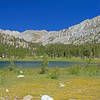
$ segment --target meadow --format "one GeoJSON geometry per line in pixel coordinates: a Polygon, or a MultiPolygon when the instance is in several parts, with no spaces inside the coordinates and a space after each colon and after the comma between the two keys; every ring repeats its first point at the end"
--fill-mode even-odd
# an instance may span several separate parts
{"type": "Polygon", "coordinates": [[[8,70],[8,68],[2,69],[0,69],[0,97],[3,97],[10,100],[15,100],[13,99],[17,98],[17,100],[21,100],[24,96],[28,95],[32,95],[33,97],[33,99],[31,100],[40,100],[41,96],[46,94],[54,98],[54,100],[100,100],[100,67],[98,66],[87,66],[73,65],[72,67],[62,68],[54,67],[56,68],[49,68],[45,74],[40,74],[41,69],[36,69],[38,68],[33,69],[15,68],[11,71],[8,70]],[[18,78],[17,76],[19,75],[24,75],[24,77],[22,78],[18,78]],[[8,93],[6,90],[7,88],[9,91],[8,93]],[[24,73],[20,73],[21,70],[24,73]],[[61,86],[62,83],[65,86],[61,86]]]}

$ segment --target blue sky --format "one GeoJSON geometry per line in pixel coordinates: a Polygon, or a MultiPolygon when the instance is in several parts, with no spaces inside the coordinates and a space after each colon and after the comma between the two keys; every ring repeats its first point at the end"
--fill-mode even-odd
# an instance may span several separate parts
{"type": "Polygon", "coordinates": [[[100,15],[100,0],[0,0],[0,29],[4,29],[13,30],[21,31],[21,32],[25,30],[46,30],[51,31],[61,30],[69,27],[73,25],[77,24],[86,19],[89,19],[94,17],[100,15]]]}

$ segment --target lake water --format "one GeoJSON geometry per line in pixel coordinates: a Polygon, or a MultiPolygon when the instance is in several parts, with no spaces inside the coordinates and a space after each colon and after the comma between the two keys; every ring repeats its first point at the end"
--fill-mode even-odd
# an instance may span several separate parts
{"type": "MultiPolygon", "coordinates": [[[[41,67],[42,62],[40,61],[15,61],[14,63],[16,67],[20,67],[29,68],[37,68],[41,67]]],[[[77,64],[82,64],[84,63],[77,62],[73,62],[59,61],[49,61],[48,67],[66,67],[71,66],[77,64]]],[[[10,65],[10,62],[8,61],[0,61],[0,68],[4,68],[10,65]]]]}

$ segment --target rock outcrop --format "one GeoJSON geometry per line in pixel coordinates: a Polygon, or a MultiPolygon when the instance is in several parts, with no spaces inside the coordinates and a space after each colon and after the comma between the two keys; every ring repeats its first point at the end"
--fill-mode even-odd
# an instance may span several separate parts
{"type": "Polygon", "coordinates": [[[55,100],[53,98],[47,95],[43,95],[41,98],[41,100],[55,100]]]}
{"type": "Polygon", "coordinates": [[[100,42],[100,16],[98,16],[92,19],[89,19],[82,22],[81,23],[68,28],[69,29],[65,29],[60,31],[54,31],[38,30],[27,30],[21,33],[22,32],[14,31],[4,30],[0,30],[0,33],[3,34],[13,36],[16,38],[23,39],[28,42],[37,43],[42,43],[43,45],[55,43],[73,44],[81,44],[89,42],[94,42],[92,41],[100,42]]]}

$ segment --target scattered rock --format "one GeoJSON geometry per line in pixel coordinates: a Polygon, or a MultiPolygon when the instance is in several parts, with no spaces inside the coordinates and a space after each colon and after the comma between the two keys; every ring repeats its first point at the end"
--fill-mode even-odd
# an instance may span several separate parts
{"type": "Polygon", "coordinates": [[[8,94],[9,90],[8,89],[5,90],[8,94]]]}
{"type": "Polygon", "coordinates": [[[34,97],[31,95],[28,95],[24,96],[23,100],[30,100],[34,97]]]}
{"type": "Polygon", "coordinates": [[[55,100],[53,98],[47,95],[43,95],[41,98],[41,100],[55,100]]]}
{"type": "Polygon", "coordinates": [[[21,69],[20,71],[21,75],[23,72],[21,69]]]}
{"type": "Polygon", "coordinates": [[[17,78],[24,78],[24,75],[18,75],[17,78]]]}
{"type": "Polygon", "coordinates": [[[66,85],[62,83],[59,83],[60,87],[65,87],[66,85]]]}

